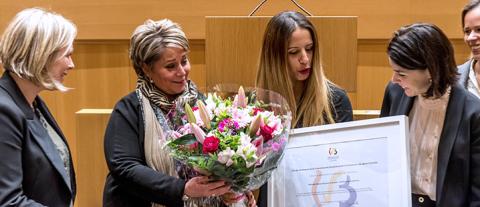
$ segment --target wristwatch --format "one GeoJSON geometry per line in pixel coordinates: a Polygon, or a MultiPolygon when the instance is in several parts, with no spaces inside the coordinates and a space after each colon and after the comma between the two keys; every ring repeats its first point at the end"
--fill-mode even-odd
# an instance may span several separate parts
{"type": "Polygon", "coordinates": [[[184,193],[182,197],[183,202],[184,201],[186,201],[190,200],[190,197],[186,194],[184,193]]]}

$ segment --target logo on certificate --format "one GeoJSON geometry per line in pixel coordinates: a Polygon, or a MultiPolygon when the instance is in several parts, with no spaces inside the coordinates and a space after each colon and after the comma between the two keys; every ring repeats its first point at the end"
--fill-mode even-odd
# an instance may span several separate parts
{"type": "Polygon", "coordinates": [[[328,155],[329,153],[328,160],[331,161],[335,161],[337,160],[339,156],[338,155],[338,150],[336,148],[332,147],[331,146],[328,150],[328,155]]]}

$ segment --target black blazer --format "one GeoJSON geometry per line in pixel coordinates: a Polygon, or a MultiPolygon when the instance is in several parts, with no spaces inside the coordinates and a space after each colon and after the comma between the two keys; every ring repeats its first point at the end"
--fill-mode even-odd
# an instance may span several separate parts
{"type": "MultiPolygon", "coordinates": [[[[445,207],[480,206],[480,100],[459,85],[452,86],[448,105],[438,147],[437,181],[436,188],[436,207],[445,207]]],[[[408,115],[412,107],[415,98],[406,96],[402,88],[396,84],[388,83],[385,93],[380,117],[399,115],[408,115]]]]}
{"type": "Polygon", "coordinates": [[[141,106],[134,91],[120,100],[116,105],[111,115],[105,134],[104,145],[106,161],[109,169],[104,190],[103,201],[103,206],[120,207],[126,206],[137,207],[150,207],[152,202],[158,203],[170,207],[183,207],[183,203],[182,198],[185,184],[184,180],[163,174],[154,170],[147,166],[144,154],[144,129],[143,116],[141,112],[141,106]]]}
{"type": "MultiPolygon", "coordinates": [[[[69,206],[71,201],[74,200],[76,191],[74,170],[71,164],[70,179],[67,179],[63,161],[61,159],[57,149],[50,137],[38,118],[30,107],[17,85],[8,72],[4,72],[0,80],[0,152],[2,157],[0,160],[0,206],[69,206]]],[[[37,106],[49,123],[61,137],[66,145],[67,143],[63,134],[43,101],[37,96],[35,100],[37,106]]]]}

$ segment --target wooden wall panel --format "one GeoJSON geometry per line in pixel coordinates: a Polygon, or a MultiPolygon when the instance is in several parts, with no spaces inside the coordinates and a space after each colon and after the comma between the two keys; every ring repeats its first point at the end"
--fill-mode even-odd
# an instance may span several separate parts
{"type": "Polygon", "coordinates": [[[258,59],[260,52],[263,33],[265,26],[269,18],[252,17],[254,18],[233,17],[229,18],[215,17],[207,17],[206,34],[206,45],[205,50],[207,71],[206,69],[207,87],[212,87],[216,84],[221,83],[234,83],[250,87],[255,85],[256,70],[258,63],[258,59]]]}
{"type": "MultiPolygon", "coordinates": [[[[270,17],[207,17],[206,46],[207,86],[212,86],[219,83],[235,83],[247,86],[254,86],[264,31],[270,17]]],[[[348,91],[356,91],[356,55],[357,51],[356,26],[356,17],[311,17],[310,20],[315,26],[318,32],[318,37],[321,49],[322,62],[326,75],[333,81],[341,86],[348,91]]]]}
{"type": "Polygon", "coordinates": [[[206,77],[205,56],[205,41],[203,40],[191,40],[189,41],[190,45],[190,52],[188,55],[191,65],[191,71],[189,75],[190,79],[195,82],[200,91],[206,92],[206,82],[207,78],[206,77]]]}
{"type": "MultiPolygon", "coordinates": [[[[39,6],[53,9],[71,19],[79,26],[79,39],[128,39],[135,27],[149,18],[154,19],[170,18],[182,25],[188,37],[192,39],[205,39],[205,16],[247,16],[260,1],[256,0],[192,0],[174,1],[162,0],[158,1],[152,0],[139,0],[135,1],[123,0],[105,0],[101,1],[93,0],[74,1],[70,0],[63,1],[47,0],[1,0],[0,5],[0,27],[1,31],[16,12],[26,7],[39,6]]],[[[364,0],[360,1],[344,0],[305,0],[298,2],[315,16],[358,16],[358,37],[362,39],[384,39],[390,37],[392,31],[402,25],[422,21],[432,22],[442,27],[451,38],[461,38],[460,12],[467,0],[364,0]]],[[[269,0],[261,7],[255,15],[260,16],[271,16],[283,10],[299,10],[290,0],[269,0]]]]}
{"type": "Polygon", "coordinates": [[[317,30],[321,47],[320,51],[321,51],[322,64],[326,76],[344,89],[349,92],[357,91],[357,42],[356,34],[357,32],[357,17],[330,17],[327,20],[322,18],[319,22],[312,21],[315,25],[317,30]]]}
{"type": "Polygon", "coordinates": [[[386,51],[387,40],[359,40],[358,53],[357,84],[357,102],[356,109],[380,109],[385,87],[392,74],[387,58],[386,51]]]}
{"type": "Polygon", "coordinates": [[[86,109],[79,111],[76,115],[76,126],[78,130],[77,134],[78,138],[77,143],[78,148],[77,153],[77,166],[76,170],[77,186],[77,190],[76,207],[102,207],[102,202],[103,190],[106,177],[108,170],[104,156],[103,137],[111,113],[111,109],[105,110],[97,110],[86,109]]]}
{"type": "Polygon", "coordinates": [[[463,39],[452,39],[450,40],[454,48],[455,54],[455,58],[457,65],[460,65],[470,59],[470,50],[464,42],[463,39]]]}

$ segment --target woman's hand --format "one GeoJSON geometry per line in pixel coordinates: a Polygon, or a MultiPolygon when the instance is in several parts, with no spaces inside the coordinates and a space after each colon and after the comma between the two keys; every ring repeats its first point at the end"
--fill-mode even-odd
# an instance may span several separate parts
{"type": "Polygon", "coordinates": [[[230,191],[230,186],[225,183],[225,181],[216,181],[212,182],[207,176],[199,176],[191,179],[185,184],[184,194],[188,196],[193,198],[200,197],[219,196],[224,194],[230,191]]]}
{"type": "Polygon", "coordinates": [[[233,192],[229,192],[225,193],[222,197],[224,204],[229,205],[237,202],[246,197],[247,201],[248,201],[247,206],[250,207],[256,207],[256,201],[252,192],[250,191],[249,191],[244,194],[238,194],[233,192]]]}

